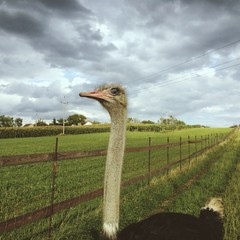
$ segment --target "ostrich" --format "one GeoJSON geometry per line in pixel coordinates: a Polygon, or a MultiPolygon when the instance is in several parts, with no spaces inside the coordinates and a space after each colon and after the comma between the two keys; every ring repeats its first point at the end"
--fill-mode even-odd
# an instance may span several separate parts
{"type": "Polygon", "coordinates": [[[118,236],[118,240],[223,240],[223,204],[221,198],[210,198],[206,205],[201,209],[199,218],[189,214],[169,212],[164,212],[153,215],[137,223],[131,224],[121,231],[118,236]]]}
{"type": "Polygon", "coordinates": [[[109,113],[111,118],[111,130],[108,147],[106,164],[105,169],[104,187],[103,214],[103,231],[107,238],[112,239],[116,239],[116,237],[119,225],[119,213],[120,191],[122,168],[125,146],[126,123],[127,121],[127,100],[125,92],[123,88],[119,85],[114,84],[110,84],[98,88],[96,91],[90,92],[81,92],[80,95],[82,97],[86,97],[98,100],[102,105],[109,113]]]}
{"type": "Polygon", "coordinates": [[[112,240],[118,239],[119,240],[223,240],[223,206],[221,198],[211,198],[207,204],[201,209],[199,218],[188,214],[166,212],[168,213],[159,213],[149,217],[137,223],[131,224],[118,233],[119,223],[119,216],[120,194],[122,168],[125,146],[125,142],[127,115],[127,99],[124,88],[118,84],[107,84],[91,92],[81,92],[79,96],[95,99],[108,111],[111,119],[111,130],[108,147],[105,171],[104,186],[103,211],[103,233],[106,238],[112,240]]]}

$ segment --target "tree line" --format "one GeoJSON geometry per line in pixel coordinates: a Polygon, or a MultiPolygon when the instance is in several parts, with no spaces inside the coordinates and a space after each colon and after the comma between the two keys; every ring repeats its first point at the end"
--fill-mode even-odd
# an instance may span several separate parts
{"type": "MultiPolygon", "coordinates": [[[[149,120],[143,120],[141,121],[135,118],[129,117],[128,119],[128,123],[132,123],[151,124],[158,124],[162,126],[164,129],[164,127],[168,128],[172,126],[181,127],[186,127],[187,124],[185,122],[178,119],[171,115],[168,117],[162,117],[156,122],[149,120]]],[[[14,118],[10,116],[1,115],[0,118],[0,127],[21,127],[23,124],[23,119],[19,118],[14,118]]],[[[67,117],[64,121],[66,126],[72,126],[83,125],[88,121],[87,117],[81,114],[72,114],[67,117]]],[[[63,118],[58,119],[54,118],[53,119],[48,125],[44,120],[39,119],[35,122],[34,126],[44,126],[51,125],[49,126],[56,125],[63,125],[63,118]]],[[[92,124],[99,124],[99,122],[93,121],[92,124]]],[[[197,125],[194,127],[202,127],[201,125],[197,125]]],[[[29,125],[31,124],[26,124],[29,125]]]]}
{"type": "Polygon", "coordinates": [[[9,116],[1,115],[0,118],[0,127],[21,127],[23,122],[23,119],[19,118],[15,118],[14,120],[14,118],[9,116]]]}
{"type": "MultiPolygon", "coordinates": [[[[23,119],[21,118],[15,118],[10,116],[0,115],[0,127],[22,127],[23,125],[23,119]]],[[[80,125],[84,125],[87,121],[87,117],[81,114],[74,114],[69,116],[64,120],[66,126],[80,125]]],[[[58,125],[63,125],[63,118],[58,119],[54,118],[53,117],[52,123],[51,121],[48,125],[45,120],[39,119],[32,125],[37,126],[58,125]]],[[[99,123],[95,121],[91,123],[99,123]]],[[[32,124],[26,124],[26,126],[30,125],[32,124]]]]}

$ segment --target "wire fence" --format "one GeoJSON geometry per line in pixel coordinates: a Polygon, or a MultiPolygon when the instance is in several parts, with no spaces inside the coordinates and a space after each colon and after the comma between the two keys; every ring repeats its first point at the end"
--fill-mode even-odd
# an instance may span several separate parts
{"type": "MultiPolygon", "coordinates": [[[[0,157],[1,171],[1,201],[0,208],[1,212],[0,219],[0,233],[10,232],[25,225],[41,221],[41,219],[48,219],[48,236],[50,239],[53,226],[53,215],[67,209],[73,208],[78,205],[103,196],[103,181],[105,162],[106,149],[101,150],[70,152],[59,152],[58,147],[58,138],[56,138],[55,151],[52,153],[21,155],[15,156],[0,157]]],[[[178,167],[180,170],[183,164],[191,162],[193,158],[197,158],[199,155],[228,138],[230,134],[212,134],[207,136],[183,137],[179,137],[179,139],[173,139],[167,137],[165,143],[160,142],[158,138],[147,138],[145,146],[139,147],[132,147],[126,148],[124,161],[122,187],[127,187],[136,183],[149,184],[152,177],[162,174],[168,174],[170,169],[178,167]]],[[[46,222],[44,226],[46,229],[46,222]]]]}

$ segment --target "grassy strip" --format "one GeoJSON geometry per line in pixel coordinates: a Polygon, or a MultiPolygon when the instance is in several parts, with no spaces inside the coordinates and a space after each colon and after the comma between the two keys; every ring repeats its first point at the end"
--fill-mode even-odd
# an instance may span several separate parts
{"type": "Polygon", "coordinates": [[[169,204],[168,210],[173,211],[179,211],[188,213],[198,215],[199,209],[204,203],[207,197],[214,196],[219,196],[223,197],[224,201],[225,209],[225,218],[224,222],[225,234],[225,240],[238,240],[240,236],[240,197],[239,193],[240,185],[240,165],[239,161],[240,155],[240,146],[239,141],[230,149],[224,154],[223,158],[221,158],[203,179],[182,194],[170,205],[169,204]]]}
{"type": "Polygon", "coordinates": [[[224,195],[224,201],[226,206],[225,211],[225,240],[239,240],[240,238],[240,196],[239,192],[240,188],[240,161],[239,163],[240,158],[240,154],[238,154],[238,162],[236,170],[232,175],[229,182],[224,195]]]}
{"type": "MultiPolygon", "coordinates": [[[[168,176],[170,177],[165,176],[159,179],[153,179],[152,183],[154,183],[150,187],[142,190],[144,199],[138,198],[141,194],[138,193],[137,202],[130,206],[126,212],[133,212],[129,210],[134,206],[139,206],[136,212],[136,216],[131,220],[125,220],[128,218],[123,217],[124,221],[128,223],[137,221],[149,215],[149,210],[153,211],[157,208],[158,209],[162,209],[162,203],[164,203],[164,200],[175,193],[177,189],[200,171],[209,167],[211,162],[210,162],[219,152],[223,151],[223,147],[220,147],[216,152],[210,153],[206,159],[197,161],[190,166],[186,165],[182,171],[173,170],[172,174],[168,176]],[[142,214],[139,213],[145,209],[146,213],[142,212],[142,214]],[[150,192],[147,195],[145,191],[150,192]]],[[[200,208],[204,203],[208,197],[215,194],[213,192],[218,193],[217,189],[218,185],[218,180],[213,181],[212,177],[217,175],[212,173],[216,170],[216,165],[223,161],[222,165],[226,167],[225,172],[219,172],[219,178],[223,174],[228,172],[230,167],[232,167],[233,162],[230,162],[227,166],[224,162],[226,152],[223,157],[221,157],[200,180],[195,183],[189,188],[179,195],[177,199],[174,202],[167,206],[166,210],[170,211],[183,212],[194,214],[198,213],[200,208]],[[209,189],[210,183],[214,183],[213,186],[214,192],[210,187],[209,189]],[[209,178],[206,176],[210,176],[209,178]]],[[[128,195],[127,199],[134,199],[134,197],[129,197],[128,195]]],[[[224,175],[226,178],[223,177],[226,181],[227,176],[224,175]]]]}
{"type": "Polygon", "coordinates": [[[233,150],[232,148],[228,149],[220,159],[213,165],[205,176],[181,194],[179,196],[173,203],[169,205],[167,209],[170,211],[183,212],[198,215],[200,209],[204,204],[209,197],[219,196],[222,197],[224,196],[224,192],[229,179],[229,177],[236,167],[236,156],[237,146],[235,145],[233,150]]]}

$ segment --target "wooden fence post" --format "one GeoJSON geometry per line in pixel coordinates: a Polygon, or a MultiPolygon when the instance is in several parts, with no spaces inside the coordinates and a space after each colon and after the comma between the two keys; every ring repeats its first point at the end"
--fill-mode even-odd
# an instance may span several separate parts
{"type": "Polygon", "coordinates": [[[55,149],[55,151],[52,163],[52,177],[51,194],[51,212],[49,218],[48,236],[48,239],[51,239],[52,225],[52,219],[54,202],[55,190],[56,185],[57,169],[58,152],[58,138],[56,138],[55,149]]]}
{"type": "Polygon", "coordinates": [[[207,148],[207,136],[205,134],[205,151],[207,148]]]}
{"type": "Polygon", "coordinates": [[[151,137],[149,137],[149,141],[148,144],[149,142],[148,146],[149,144],[148,158],[148,174],[149,172],[148,181],[148,186],[150,183],[150,179],[151,165],[151,152],[150,148],[151,144],[151,137]]]}
{"type": "Polygon", "coordinates": [[[182,137],[180,137],[180,146],[179,144],[180,148],[180,153],[179,151],[180,159],[180,171],[182,167],[182,137]]]}
{"type": "Polygon", "coordinates": [[[196,159],[197,161],[197,150],[198,152],[197,147],[197,136],[195,136],[195,149],[196,159]]]}
{"type": "MultiPolygon", "coordinates": [[[[169,163],[169,137],[167,137],[167,166],[169,163]]],[[[169,168],[167,168],[167,176],[169,172],[169,168]]]]}
{"type": "Polygon", "coordinates": [[[189,165],[191,161],[190,154],[191,154],[190,147],[190,136],[188,136],[188,155],[189,163],[189,165]]]}

